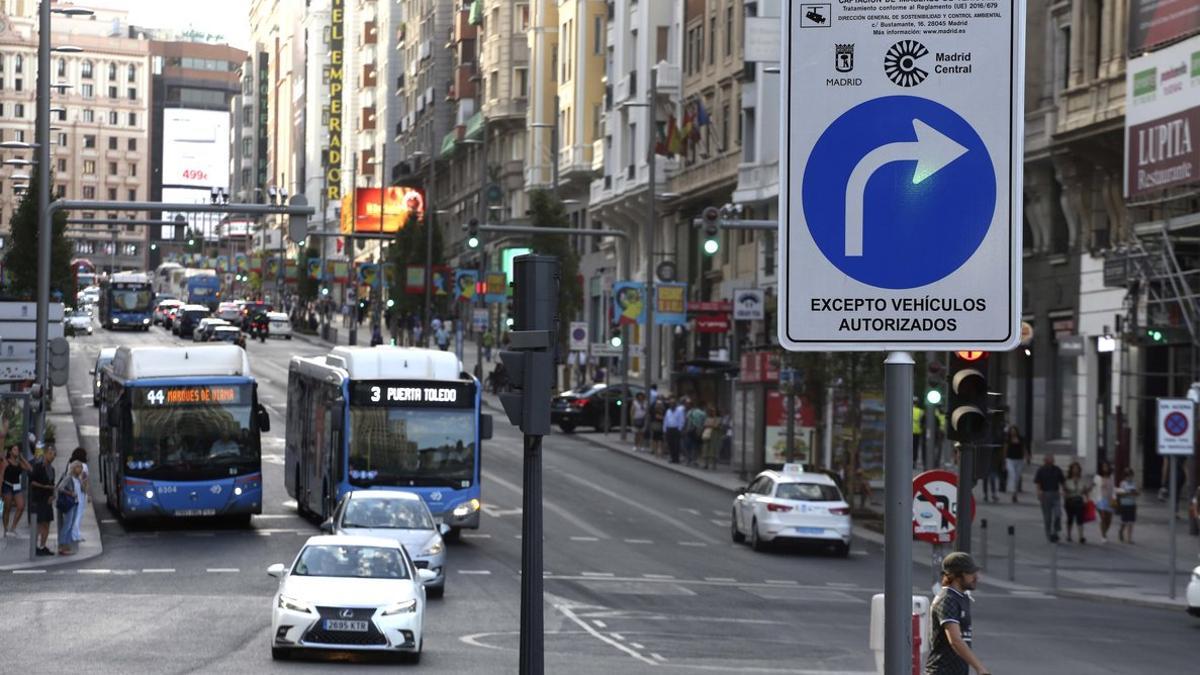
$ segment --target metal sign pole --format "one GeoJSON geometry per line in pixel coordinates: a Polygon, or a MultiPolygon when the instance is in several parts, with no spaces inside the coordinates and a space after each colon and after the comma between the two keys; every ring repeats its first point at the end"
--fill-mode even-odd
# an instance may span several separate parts
{"type": "Polygon", "coordinates": [[[885,361],[885,524],[885,675],[911,675],[912,661],[912,488],[910,450],[911,446],[911,399],[913,388],[914,361],[910,352],[890,352],[885,361]]]}
{"type": "Polygon", "coordinates": [[[1169,596],[1172,600],[1176,598],[1176,575],[1175,570],[1177,550],[1176,534],[1177,526],[1176,508],[1177,504],[1176,455],[1171,455],[1168,459],[1169,497],[1168,507],[1169,529],[1168,564],[1169,596]]]}

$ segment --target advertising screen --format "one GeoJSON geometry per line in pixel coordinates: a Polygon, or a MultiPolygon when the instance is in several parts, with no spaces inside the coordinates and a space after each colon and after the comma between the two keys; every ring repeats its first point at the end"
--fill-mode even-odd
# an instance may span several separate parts
{"type": "Polygon", "coordinates": [[[162,155],[162,185],[167,186],[213,188],[228,188],[228,178],[230,157],[229,134],[230,114],[226,111],[210,111],[181,108],[164,110],[162,155]]]}

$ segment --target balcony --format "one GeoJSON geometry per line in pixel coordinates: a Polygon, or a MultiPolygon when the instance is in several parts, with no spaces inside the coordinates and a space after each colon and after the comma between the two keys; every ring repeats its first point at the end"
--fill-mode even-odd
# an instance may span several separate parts
{"type": "Polygon", "coordinates": [[[618,79],[616,85],[609,108],[614,104],[619,105],[627,101],[632,100],[636,93],[636,71],[630,71],[630,73],[618,79]]]}
{"type": "Polygon", "coordinates": [[[367,131],[373,131],[376,127],[376,111],[374,107],[366,107],[362,109],[360,130],[367,131]]]}
{"type": "MultiPolygon", "coordinates": [[[[558,160],[560,177],[568,179],[581,174],[585,174],[590,178],[594,170],[593,154],[595,143],[588,145],[577,145],[560,148],[558,160]]],[[[601,156],[601,167],[603,159],[601,156]]],[[[602,145],[603,141],[599,141],[602,145]]]]}
{"type": "Polygon", "coordinates": [[[454,93],[453,100],[458,100],[466,98],[472,98],[476,97],[475,70],[474,64],[463,64],[456,67],[453,74],[452,85],[454,93]]]}
{"type": "Polygon", "coordinates": [[[364,64],[360,78],[360,88],[374,88],[377,83],[377,69],[376,64],[372,63],[364,64]]]}
{"type": "Polygon", "coordinates": [[[604,153],[605,139],[596,139],[592,145],[592,162],[591,167],[594,172],[599,173],[603,172],[604,168],[605,152],[604,153]]]}
{"type": "Polygon", "coordinates": [[[420,44],[418,48],[417,61],[423,61],[429,59],[432,53],[432,41],[427,39],[420,44]]]}
{"type": "Polygon", "coordinates": [[[458,42],[475,39],[477,35],[477,27],[473,25],[469,22],[470,10],[461,10],[455,15],[452,32],[452,37],[453,41],[458,42]]]}

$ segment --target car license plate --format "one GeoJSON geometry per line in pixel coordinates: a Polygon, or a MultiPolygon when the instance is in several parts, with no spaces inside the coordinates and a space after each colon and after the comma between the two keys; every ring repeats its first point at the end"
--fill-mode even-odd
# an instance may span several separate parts
{"type": "Polygon", "coordinates": [[[824,528],[808,527],[798,527],[794,528],[797,534],[808,535],[819,535],[824,533],[824,528]]]}
{"type": "Polygon", "coordinates": [[[180,509],[173,512],[173,516],[186,517],[190,517],[211,516],[216,515],[216,509],[180,509]]]}
{"type": "Polygon", "coordinates": [[[368,622],[360,620],[351,620],[327,619],[325,622],[325,629],[331,631],[367,632],[368,628],[368,622]]]}

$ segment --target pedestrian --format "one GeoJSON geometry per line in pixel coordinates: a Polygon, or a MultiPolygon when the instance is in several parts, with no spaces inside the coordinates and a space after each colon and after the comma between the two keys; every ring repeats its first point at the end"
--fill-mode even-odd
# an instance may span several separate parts
{"type": "Polygon", "coordinates": [[[383,337],[379,323],[373,326],[370,344],[373,347],[381,345],[383,344],[383,337]]]}
{"type": "Polygon", "coordinates": [[[1123,474],[1122,479],[1116,490],[1118,510],[1121,520],[1119,531],[1119,540],[1133,545],[1133,528],[1136,521],[1138,489],[1134,480],[1135,476],[1134,470],[1130,467],[1126,467],[1123,474]]]}
{"type": "Polygon", "coordinates": [[[492,352],[495,342],[495,337],[489,328],[484,333],[481,338],[483,350],[483,356],[486,361],[490,362],[492,358],[492,352]]]}
{"type": "Polygon", "coordinates": [[[54,520],[55,480],[55,471],[53,464],[56,454],[54,446],[49,445],[44,448],[41,456],[36,458],[31,464],[30,477],[30,509],[36,518],[37,526],[36,555],[51,556],[55,554],[47,548],[50,524],[54,520]]]}
{"type": "Polygon", "coordinates": [[[82,511],[82,486],[80,480],[82,473],[82,462],[72,461],[57,485],[56,505],[59,511],[58,548],[58,556],[69,556],[75,554],[74,545],[77,541],[73,536],[73,529],[76,513],[82,511]]]}
{"type": "Polygon", "coordinates": [[[974,669],[978,675],[991,675],[989,671],[974,653],[972,647],[973,640],[971,606],[973,600],[966,594],[977,587],[980,568],[969,554],[962,552],[953,552],[942,560],[941,587],[931,606],[932,634],[929,654],[925,668],[925,675],[969,675],[969,669],[974,669]]]}
{"type": "Polygon", "coordinates": [[[656,384],[652,384],[649,389],[648,398],[648,404],[652,407],[657,403],[659,396],[658,388],[656,384]]]}
{"type": "Polygon", "coordinates": [[[711,469],[716,469],[718,451],[725,437],[722,420],[715,405],[709,405],[706,413],[706,417],[701,435],[702,451],[702,468],[706,470],[711,469]]]}
{"type": "Polygon", "coordinates": [[[685,425],[684,448],[687,466],[697,466],[703,443],[703,434],[707,421],[707,415],[702,405],[695,403],[688,399],[688,408],[685,425]]]}
{"type": "Polygon", "coordinates": [[[91,502],[90,491],[90,473],[87,461],[87,450],[82,447],[77,447],[72,453],[69,462],[79,462],[82,468],[80,479],[81,487],[80,500],[81,508],[76,510],[72,525],[72,539],[77,542],[84,541],[80,529],[85,508],[91,502]]]}
{"type": "Polygon", "coordinates": [[[638,392],[635,396],[631,409],[632,415],[632,427],[634,431],[634,448],[635,452],[643,451],[645,438],[644,430],[646,423],[647,406],[646,401],[646,396],[644,392],[638,392]]]}
{"type": "Polygon", "coordinates": [[[1102,544],[1108,541],[1107,534],[1111,526],[1113,515],[1116,505],[1115,487],[1111,464],[1107,461],[1101,461],[1093,480],[1095,491],[1097,496],[1096,505],[1102,544]]]}
{"type": "Polygon", "coordinates": [[[1072,524],[1078,525],[1079,534],[1079,541],[1082,545],[1086,542],[1084,530],[1086,502],[1091,492],[1092,486],[1091,481],[1085,481],[1082,474],[1082,467],[1078,461],[1074,461],[1069,465],[1063,488],[1064,510],[1067,517],[1067,541],[1073,541],[1072,532],[1072,524]]]}
{"type": "Polygon", "coordinates": [[[1014,424],[1009,424],[1006,430],[1003,445],[1004,456],[1007,472],[1007,489],[1010,493],[1012,502],[1017,504],[1021,474],[1026,462],[1026,454],[1023,441],[1018,427],[1014,424]]]}
{"type": "Polygon", "coordinates": [[[1043,466],[1039,468],[1034,479],[1042,512],[1046,537],[1052,543],[1056,543],[1059,539],[1058,533],[1061,529],[1061,491],[1065,478],[1060,468],[1055,465],[1055,460],[1052,454],[1047,453],[1044,458],[1043,466]]]}
{"type": "Polygon", "coordinates": [[[0,463],[0,469],[3,481],[0,485],[0,492],[3,502],[3,516],[4,537],[11,532],[15,535],[26,506],[25,497],[21,483],[22,475],[32,470],[31,464],[21,455],[20,447],[15,444],[8,449],[0,463]]]}
{"type": "Polygon", "coordinates": [[[682,400],[677,402],[668,400],[669,408],[665,415],[663,425],[665,439],[671,464],[679,464],[680,459],[682,436],[684,431],[686,408],[682,400]]]}
{"type": "Polygon", "coordinates": [[[994,504],[999,501],[998,494],[998,489],[1000,481],[1000,476],[1003,466],[1003,450],[998,447],[984,445],[978,446],[977,453],[978,461],[984,462],[984,472],[983,489],[985,503],[989,498],[989,491],[991,500],[994,504]]]}
{"type": "Polygon", "coordinates": [[[648,424],[650,439],[650,444],[653,455],[658,458],[662,458],[664,455],[663,447],[664,429],[664,424],[667,411],[666,403],[661,397],[653,403],[648,424]]]}
{"type": "Polygon", "coordinates": [[[449,344],[449,333],[444,326],[439,326],[435,331],[435,338],[438,348],[442,351],[447,351],[449,344]]]}
{"type": "Polygon", "coordinates": [[[913,469],[926,467],[926,460],[924,443],[925,425],[925,411],[920,405],[920,401],[918,397],[913,397],[912,414],[913,456],[913,469]]]}

